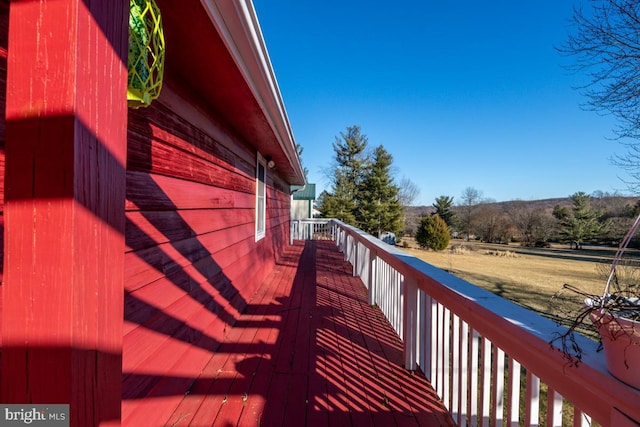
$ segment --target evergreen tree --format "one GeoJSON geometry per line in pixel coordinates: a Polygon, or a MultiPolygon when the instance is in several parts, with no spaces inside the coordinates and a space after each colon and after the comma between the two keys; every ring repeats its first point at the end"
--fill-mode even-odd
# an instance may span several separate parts
{"type": "Polygon", "coordinates": [[[333,145],[335,153],[334,165],[331,169],[332,191],[323,193],[318,204],[322,216],[336,218],[346,223],[356,226],[369,233],[378,236],[384,231],[398,233],[402,225],[402,209],[398,187],[394,182],[391,174],[392,156],[381,146],[377,147],[370,156],[366,156],[368,140],[366,136],[361,133],[360,126],[347,127],[346,132],[342,132],[333,145]]]}
{"type": "Polygon", "coordinates": [[[581,249],[584,242],[594,239],[606,229],[606,223],[599,221],[600,213],[591,207],[590,202],[591,197],[583,192],[577,192],[570,196],[570,198],[573,204],[572,209],[572,214],[564,219],[563,223],[564,227],[563,232],[572,244],[575,244],[576,249],[581,249]]]}
{"type": "Polygon", "coordinates": [[[565,221],[570,215],[569,211],[566,207],[562,207],[559,205],[555,205],[552,214],[554,217],[560,221],[565,221]]]}
{"type": "Polygon", "coordinates": [[[455,224],[456,216],[455,212],[453,209],[453,202],[454,198],[450,196],[443,196],[445,195],[435,198],[435,203],[432,205],[435,209],[435,213],[443,219],[449,228],[453,228],[455,224]]]}
{"type": "Polygon", "coordinates": [[[430,248],[438,251],[446,249],[450,241],[450,231],[445,221],[438,214],[432,214],[421,219],[420,224],[416,233],[416,240],[421,247],[426,248],[430,248]]]}
{"type": "Polygon", "coordinates": [[[317,207],[321,217],[338,219],[348,224],[356,225],[356,221],[354,213],[355,203],[350,203],[328,192],[324,192],[322,200],[318,202],[318,206],[317,207]]]}
{"type": "Polygon", "coordinates": [[[392,162],[392,157],[381,144],[374,151],[372,161],[361,182],[358,191],[356,217],[359,227],[364,231],[379,237],[381,232],[386,231],[396,233],[401,229],[402,209],[398,195],[398,188],[394,183],[390,173],[392,162]]]}
{"type": "Polygon", "coordinates": [[[336,218],[348,224],[356,225],[356,203],[358,199],[358,192],[367,164],[365,153],[368,141],[366,135],[361,134],[359,125],[348,127],[346,132],[341,132],[341,137],[336,139],[333,145],[335,153],[335,163],[332,176],[332,191],[325,196],[320,211],[323,217],[336,218]]]}
{"type": "Polygon", "coordinates": [[[631,211],[628,216],[632,218],[634,218],[640,215],[640,200],[638,200],[631,209],[631,211]]]}

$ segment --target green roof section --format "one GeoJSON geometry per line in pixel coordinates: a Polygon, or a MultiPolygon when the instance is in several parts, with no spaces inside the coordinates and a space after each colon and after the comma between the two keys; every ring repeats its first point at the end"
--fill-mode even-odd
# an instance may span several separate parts
{"type": "Polygon", "coordinates": [[[296,192],[293,193],[293,200],[316,200],[316,184],[307,184],[303,187],[297,186],[292,186],[291,190],[296,192]],[[301,187],[302,189],[296,191],[296,189],[301,187]]]}

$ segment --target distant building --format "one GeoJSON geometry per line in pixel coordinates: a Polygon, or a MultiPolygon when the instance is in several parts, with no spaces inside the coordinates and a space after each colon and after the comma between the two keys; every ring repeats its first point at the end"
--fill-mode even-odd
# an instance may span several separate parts
{"type": "Polygon", "coordinates": [[[291,210],[291,219],[293,220],[310,218],[314,218],[314,204],[316,197],[316,184],[307,184],[303,187],[295,187],[291,188],[294,192],[292,197],[291,210]],[[299,190],[295,189],[299,188],[299,190]]]}

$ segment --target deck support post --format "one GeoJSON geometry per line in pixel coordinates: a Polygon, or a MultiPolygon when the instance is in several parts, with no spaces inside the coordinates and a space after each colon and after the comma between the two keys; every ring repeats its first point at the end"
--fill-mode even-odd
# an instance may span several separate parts
{"type": "Polygon", "coordinates": [[[2,368],[0,400],[4,403],[69,404],[71,426],[120,425],[121,405],[125,200],[127,123],[127,76],[128,0],[58,0],[54,1],[14,1],[10,8],[6,118],[5,245],[2,321],[2,368]]]}
{"type": "Polygon", "coordinates": [[[412,371],[417,368],[417,344],[416,340],[418,327],[418,288],[414,278],[410,276],[405,276],[403,287],[403,317],[402,321],[403,327],[404,358],[405,364],[405,369],[412,371]]]}

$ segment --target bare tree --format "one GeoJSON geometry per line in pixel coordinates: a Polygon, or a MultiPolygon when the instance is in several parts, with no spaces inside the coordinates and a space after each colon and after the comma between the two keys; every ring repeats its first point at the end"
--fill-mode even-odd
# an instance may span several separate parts
{"type": "Polygon", "coordinates": [[[592,0],[592,11],[586,12],[580,7],[574,9],[573,19],[576,29],[574,34],[569,37],[568,42],[558,50],[575,58],[577,62],[569,68],[586,72],[591,81],[581,88],[588,100],[584,106],[595,111],[613,114],[619,121],[619,125],[614,131],[627,148],[627,153],[614,157],[614,163],[628,171],[633,180],[627,183],[632,190],[636,191],[640,190],[640,145],[638,141],[640,137],[640,61],[640,3],[636,0],[592,0]]]}
{"type": "Polygon", "coordinates": [[[508,212],[510,218],[519,236],[522,245],[527,246],[532,246],[539,242],[547,242],[557,229],[558,220],[546,213],[542,209],[531,206],[526,203],[518,203],[511,207],[508,212]]]}
{"type": "Polygon", "coordinates": [[[402,216],[403,232],[410,234],[412,233],[408,218],[409,207],[412,206],[420,193],[420,188],[412,181],[408,177],[403,177],[398,187],[398,199],[402,208],[402,216]]]}
{"type": "Polygon", "coordinates": [[[470,237],[472,229],[473,214],[476,206],[479,204],[482,198],[482,192],[472,187],[468,187],[463,190],[461,197],[461,207],[460,222],[466,234],[466,240],[468,241],[470,237]]]}
{"type": "Polygon", "coordinates": [[[420,193],[420,188],[412,181],[409,178],[403,177],[400,182],[398,192],[398,198],[402,207],[405,209],[413,204],[420,193]]]}
{"type": "Polygon", "coordinates": [[[480,239],[485,242],[494,243],[503,243],[508,242],[508,231],[510,228],[510,224],[506,217],[505,212],[494,203],[479,204],[474,214],[474,220],[475,228],[480,239]]]}

